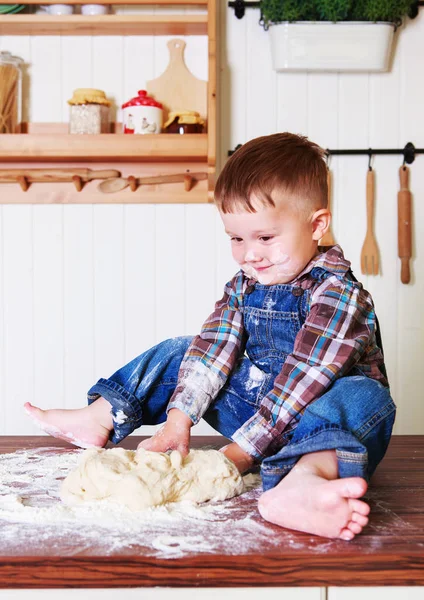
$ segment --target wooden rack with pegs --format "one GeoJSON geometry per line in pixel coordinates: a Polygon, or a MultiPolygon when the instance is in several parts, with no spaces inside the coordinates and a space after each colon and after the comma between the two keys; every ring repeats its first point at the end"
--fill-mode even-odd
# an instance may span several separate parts
{"type": "Polygon", "coordinates": [[[105,180],[99,183],[98,190],[103,193],[115,193],[129,187],[131,192],[135,192],[139,186],[146,185],[154,185],[180,183],[184,183],[184,188],[185,192],[190,192],[197,181],[203,181],[208,179],[208,173],[204,172],[192,173],[178,173],[157,175],[137,178],[131,175],[127,177],[116,177],[105,180]]]}
{"type": "Polygon", "coordinates": [[[121,176],[121,172],[113,169],[101,170],[94,170],[83,168],[59,168],[45,169],[41,168],[39,169],[0,169],[0,183],[18,183],[23,191],[26,192],[32,183],[54,183],[73,182],[78,193],[82,190],[85,183],[93,180],[102,179],[117,178],[121,176]]]}

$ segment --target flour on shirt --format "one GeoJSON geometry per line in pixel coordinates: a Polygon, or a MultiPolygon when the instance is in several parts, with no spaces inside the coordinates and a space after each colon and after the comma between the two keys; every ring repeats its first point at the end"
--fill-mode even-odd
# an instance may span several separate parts
{"type": "MultiPolygon", "coordinates": [[[[213,371],[203,363],[199,361],[188,361],[184,367],[184,371],[179,384],[183,389],[182,395],[182,403],[184,406],[189,405],[191,414],[199,420],[210,404],[211,400],[215,398],[222,387],[223,383],[222,377],[213,371]]],[[[171,406],[179,407],[180,400],[178,392],[171,401],[171,406]]]]}

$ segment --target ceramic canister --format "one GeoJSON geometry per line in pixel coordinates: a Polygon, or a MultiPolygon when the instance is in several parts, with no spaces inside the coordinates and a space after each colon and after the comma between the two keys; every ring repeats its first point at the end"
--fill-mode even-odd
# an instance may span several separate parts
{"type": "Polygon", "coordinates": [[[130,100],[122,105],[123,113],[123,132],[127,134],[153,134],[161,132],[163,113],[162,105],[147,94],[145,90],[138,91],[138,96],[130,100]]]}

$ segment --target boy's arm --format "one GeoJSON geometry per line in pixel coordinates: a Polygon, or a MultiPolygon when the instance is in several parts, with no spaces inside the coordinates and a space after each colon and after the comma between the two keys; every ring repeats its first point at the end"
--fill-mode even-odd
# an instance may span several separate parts
{"type": "Polygon", "coordinates": [[[242,295],[247,284],[246,279],[240,271],[225,287],[223,298],[216,303],[214,311],[205,322],[199,335],[194,338],[185,355],[180,367],[177,384],[167,408],[168,418],[166,424],[150,439],[141,444],[146,450],[165,451],[169,449],[178,449],[184,454],[188,453],[191,426],[199,421],[224,385],[239,356],[243,352],[244,336],[243,320],[240,310],[242,295]]]}
{"type": "Polygon", "coordinates": [[[244,451],[259,459],[274,453],[284,445],[281,439],[281,434],[298,415],[303,412],[306,406],[325,392],[335,380],[346,374],[364,353],[375,334],[375,315],[372,300],[362,286],[350,281],[341,281],[335,276],[329,276],[317,289],[313,295],[309,314],[296,338],[293,351],[287,358],[280,373],[275,380],[273,389],[263,399],[257,413],[250,418],[232,437],[244,451]]]}

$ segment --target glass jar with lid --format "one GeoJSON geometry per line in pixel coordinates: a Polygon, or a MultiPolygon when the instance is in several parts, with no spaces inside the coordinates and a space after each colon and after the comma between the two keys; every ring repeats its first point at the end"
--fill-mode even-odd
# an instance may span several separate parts
{"type": "Polygon", "coordinates": [[[75,90],[72,97],[68,102],[70,109],[69,134],[94,134],[109,133],[109,109],[111,102],[107,99],[104,91],[90,88],[80,88],[75,90]]]}
{"type": "Polygon", "coordinates": [[[198,112],[189,110],[178,110],[169,113],[168,119],[164,125],[164,128],[167,133],[175,133],[179,134],[192,133],[202,133],[204,128],[204,121],[198,112]]]}
{"type": "Polygon", "coordinates": [[[19,127],[22,117],[21,113],[22,107],[22,73],[21,66],[23,62],[21,58],[14,56],[9,51],[0,51],[0,133],[10,134],[15,133],[19,133],[19,127]]]}

